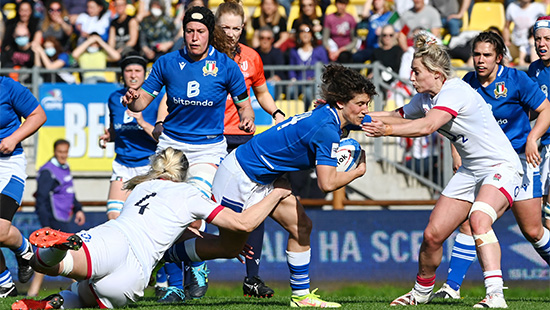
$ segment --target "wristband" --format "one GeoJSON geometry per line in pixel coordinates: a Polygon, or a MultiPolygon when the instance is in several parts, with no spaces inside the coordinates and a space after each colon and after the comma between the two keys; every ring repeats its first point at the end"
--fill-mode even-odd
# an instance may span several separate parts
{"type": "Polygon", "coordinates": [[[393,127],[390,125],[385,125],[385,129],[384,136],[388,136],[392,134],[393,132],[393,127]]]}
{"type": "Polygon", "coordinates": [[[155,127],[159,124],[164,124],[164,121],[158,121],[155,123],[155,127]]]}
{"type": "Polygon", "coordinates": [[[275,119],[276,115],[279,114],[280,114],[284,117],[286,117],[285,113],[282,110],[278,109],[272,113],[272,118],[275,119]]]}

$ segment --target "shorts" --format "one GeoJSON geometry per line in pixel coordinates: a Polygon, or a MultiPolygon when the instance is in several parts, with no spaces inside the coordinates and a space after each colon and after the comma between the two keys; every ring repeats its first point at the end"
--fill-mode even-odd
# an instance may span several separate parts
{"type": "Polygon", "coordinates": [[[147,173],[150,169],[150,165],[143,166],[137,167],[128,167],[113,160],[112,167],[113,172],[110,181],[120,181],[125,182],[134,177],[139,175],[143,175],[147,173]]]}
{"type": "Polygon", "coordinates": [[[450,198],[464,200],[473,203],[478,192],[482,185],[492,185],[499,189],[506,197],[511,205],[519,193],[522,177],[522,172],[517,170],[509,164],[505,163],[493,166],[484,171],[472,171],[461,166],[456,173],[451,179],[443,191],[442,194],[450,198]]]}
{"type": "Polygon", "coordinates": [[[209,163],[218,166],[227,154],[227,144],[225,138],[220,142],[209,144],[192,144],[176,141],[164,134],[160,135],[156,151],[156,153],[169,147],[183,151],[190,165],[200,163],[209,163]]]}
{"type": "Polygon", "coordinates": [[[215,201],[219,202],[222,206],[227,207],[239,213],[262,200],[265,197],[273,190],[273,184],[263,185],[255,182],[250,179],[242,169],[237,160],[234,152],[231,152],[224,160],[218,169],[214,178],[212,189],[215,201]]]}
{"type": "Polygon", "coordinates": [[[523,154],[519,154],[520,161],[521,161],[524,173],[522,179],[522,183],[515,201],[520,201],[543,197],[542,196],[542,189],[541,176],[539,171],[539,167],[533,167],[527,163],[526,156],[524,152],[523,154]]]}
{"type": "Polygon", "coordinates": [[[130,302],[134,302],[143,295],[144,290],[147,286],[149,281],[149,275],[145,276],[142,265],[132,250],[130,245],[125,235],[109,221],[109,222],[86,231],[82,231],[77,234],[82,238],[88,261],[88,281],[97,298],[99,303],[109,308],[113,308],[125,306],[130,302]]]}
{"type": "Polygon", "coordinates": [[[542,161],[539,168],[540,168],[540,175],[542,187],[542,195],[547,195],[549,194],[550,182],[550,145],[545,145],[541,151],[541,155],[542,161]]]}
{"type": "Polygon", "coordinates": [[[27,177],[26,170],[26,156],[23,154],[4,157],[0,157],[0,193],[14,199],[20,206],[25,186],[25,182],[27,177]]]}

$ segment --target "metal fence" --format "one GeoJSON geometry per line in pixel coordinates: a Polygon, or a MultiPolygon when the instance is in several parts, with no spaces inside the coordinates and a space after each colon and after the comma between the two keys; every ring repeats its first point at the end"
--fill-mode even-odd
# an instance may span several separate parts
{"type": "MultiPolygon", "coordinates": [[[[419,141],[394,137],[368,138],[360,132],[351,132],[350,136],[361,143],[368,156],[385,167],[387,171],[394,171],[405,174],[408,179],[417,181],[430,189],[435,193],[440,192],[452,175],[450,144],[448,140],[436,135],[428,141],[422,142],[418,145],[419,141]],[[420,146],[420,152],[414,150],[420,146]]],[[[311,100],[317,98],[317,91],[321,82],[321,76],[323,69],[323,65],[319,63],[312,66],[265,66],[264,70],[271,73],[295,71],[298,76],[305,77],[306,71],[313,70],[316,78],[311,80],[303,79],[295,81],[287,80],[272,82],[275,89],[275,98],[278,104],[285,104],[287,109],[292,110],[290,115],[299,113],[311,108],[311,100]]],[[[379,111],[390,109],[397,106],[395,102],[388,99],[388,93],[405,103],[410,99],[411,95],[396,88],[397,83],[412,88],[408,80],[403,79],[393,72],[388,72],[392,77],[393,83],[385,82],[381,74],[386,68],[377,62],[372,64],[351,64],[346,65],[363,73],[372,72],[372,81],[379,95],[374,97],[372,111],[379,111]]],[[[44,81],[63,82],[58,73],[65,72],[75,76],[77,81],[80,74],[91,71],[77,68],[64,68],[60,70],[50,70],[42,68],[34,67],[30,69],[0,69],[0,75],[11,76],[18,79],[24,85],[30,89],[35,96],[39,99],[39,87],[44,81]]],[[[34,147],[35,139],[27,139],[24,143],[29,161],[34,161],[36,151],[34,147]]],[[[110,73],[112,77],[120,77],[120,68],[116,67],[96,71],[104,71],[110,73]]],[[[113,78],[112,82],[117,82],[117,78],[113,78]]]]}

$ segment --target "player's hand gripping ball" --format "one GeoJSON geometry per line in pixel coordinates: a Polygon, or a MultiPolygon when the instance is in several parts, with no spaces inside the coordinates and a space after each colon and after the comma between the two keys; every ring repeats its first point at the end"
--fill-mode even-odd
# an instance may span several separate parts
{"type": "Polygon", "coordinates": [[[337,172],[344,172],[349,171],[356,168],[359,162],[360,157],[362,149],[359,143],[355,140],[351,138],[345,138],[340,141],[340,145],[338,149],[336,154],[337,158],[337,172]]]}

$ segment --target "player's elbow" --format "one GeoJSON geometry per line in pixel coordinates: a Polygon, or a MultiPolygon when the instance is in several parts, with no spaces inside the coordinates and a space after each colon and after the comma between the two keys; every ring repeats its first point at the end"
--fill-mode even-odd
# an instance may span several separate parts
{"type": "Polygon", "coordinates": [[[324,181],[319,178],[318,179],[318,185],[319,189],[326,193],[333,191],[337,189],[336,185],[328,180],[324,181]]]}

